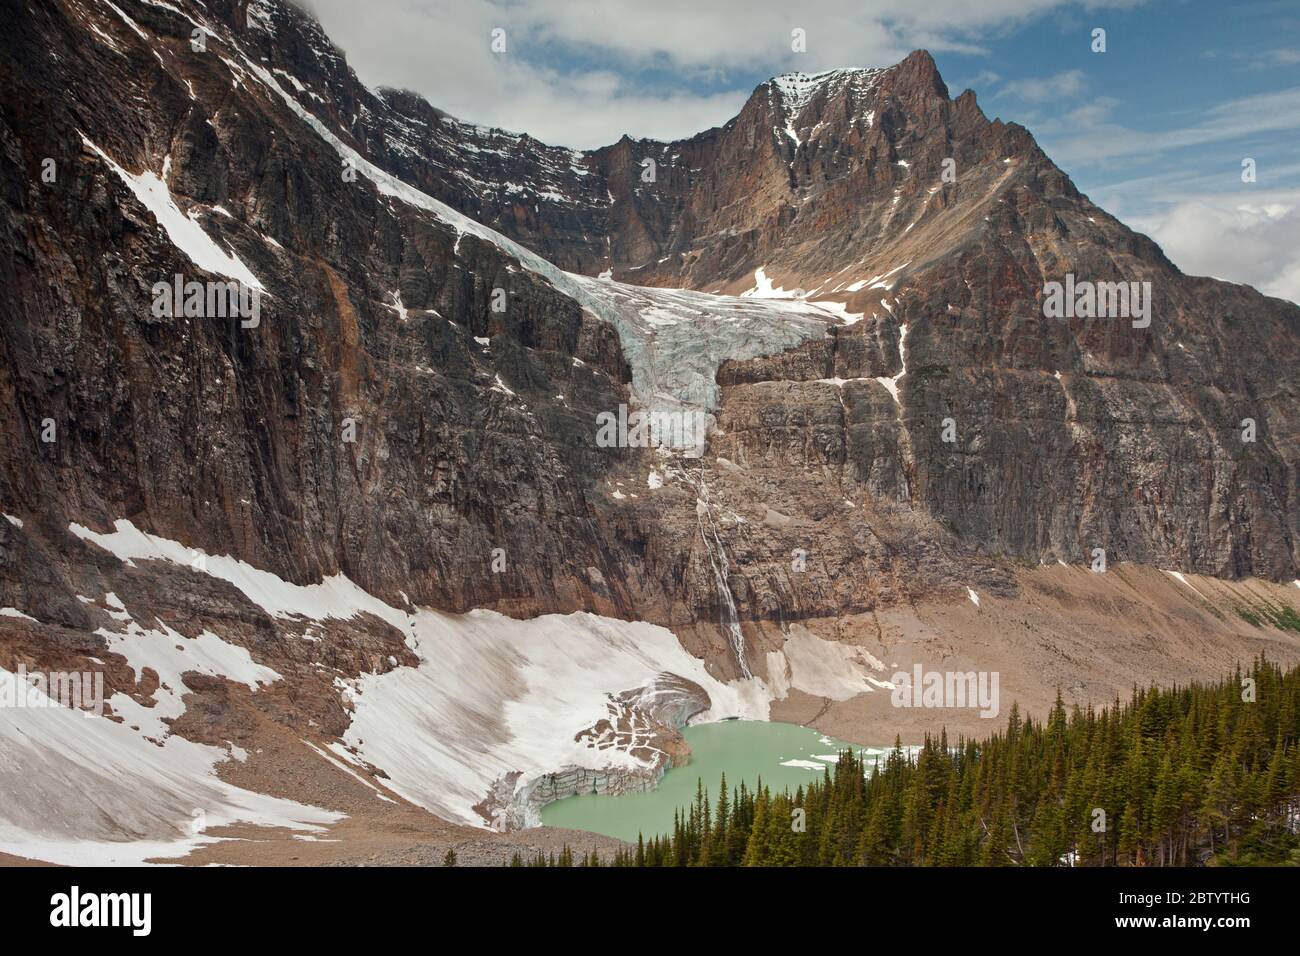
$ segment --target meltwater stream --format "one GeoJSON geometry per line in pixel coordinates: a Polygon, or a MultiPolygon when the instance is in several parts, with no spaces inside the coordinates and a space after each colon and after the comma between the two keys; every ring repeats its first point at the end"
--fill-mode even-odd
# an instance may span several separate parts
{"type": "Polygon", "coordinates": [[[708,487],[701,467],[699,482],[693,482],[697,495],[697,516],[701,538],[709,555],[718,591],[722,630],[728,637],[743,677],[751,680],[753,674],[747,663],[743,634],[741,630],[737,608],[728,582],[729,564],[725,549],[712,514],[712,508],[708,495],[708,487]]]}

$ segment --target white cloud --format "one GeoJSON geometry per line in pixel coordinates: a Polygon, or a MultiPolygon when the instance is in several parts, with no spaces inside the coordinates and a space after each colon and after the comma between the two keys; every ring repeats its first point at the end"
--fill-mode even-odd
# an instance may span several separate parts
{"type": "Polygon", "coordinates": [[[1277,65],[1287,66],[1300,64],[1300,49],[1294,49],[1280,48],[1267,51],[1263,58],[1269,63],[1277,65]]]}
{"type": "Polygon", "coordinates": [[[1069,70],[1050,76],[1021,79],[1007,83],[998,91],[997,96],[1015,96],[1030,102],[1044,102],[1076,95],[1085,88],[1085,77],[1082,70],[1069,70]]]}
{"type": "Polygon", "coordinates": [[[1300,189],[1248,194],[1241,192],[1204,195],[1173,201],[1157,213],[1132,219],[1131,226],[1152,236],[1183,271],[1195,275],[1209,275],[1252,285],[1267,294],[1300,302],[1300,189]]]}
{"type": "MultiPolygon", "coordinates": [[[[887,66],[921,46],[935,52],[983,52],[974,37],[1071,4],[1068,0],[933,0],[825,0],[814,7],[750,0],[468,0],[452,4],[397,0],[307,0],[330,36],[343,49],[364,83],[411,88],[440,108],[468,121],[527,132],[548,143],[587,148],[615,142],[622,134],[668,139],[688,136],[730,119],[749,94],[753,75],[849,66],[887,66]],[[497,26],[507,31],[507,53],[495,54],[489,49],[490,33],[497,26]],[[791,51],[791,30],[806,30],[807,53],[791,51]],[[663,89],[663,75],[677,78],[677,89],[663,89]],[[649,70],[660,80],[652,86],[643,79],[649,70]]],[[[1130,6],[1132,0],[1102,0],[1102,6],[1130,6]]]]}
{"type": "Polygon", "coordinates": [[[960,88],[969,88],[979,91],[991,91],[1001,80],[1001,75],[994,71],[986,69],[980,71],[972,77],[956,84],[960,88]]]}

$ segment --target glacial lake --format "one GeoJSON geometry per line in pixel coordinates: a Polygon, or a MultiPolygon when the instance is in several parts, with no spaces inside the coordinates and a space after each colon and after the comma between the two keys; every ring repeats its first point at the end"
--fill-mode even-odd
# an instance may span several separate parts
{"type": "Polygon", "coordinates": [[[742,779],[751,790],[760,778],[774,793],[821,779],[824,766],[833,769],[839,750],[850,749],[870,759],[886,756],[891,747],[865,747],[844,743],[802,726],[774,722],[731,720],[685,728],[683,734],[693,753],[689,764],[668,771],[653,792],[616,795],[587,794],[570,797],[545,805],[540,814],[544,825],[591,831],[634,842],[640,832],[647,838],[671,832],[674,812],[694,801],[698,779],[702,778],[712,804],[716,803],[720,775],[725,772],[729,791],[738,787],[742,779]]]}

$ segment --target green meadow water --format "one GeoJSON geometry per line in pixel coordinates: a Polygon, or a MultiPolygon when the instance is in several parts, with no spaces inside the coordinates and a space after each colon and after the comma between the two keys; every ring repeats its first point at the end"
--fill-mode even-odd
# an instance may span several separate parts
{"type": "Polygon", "coordinates": [[[693,753],[689,764],[668,771],[654,791],[613,796],[590,794],[571,797],[548,804],[540,812],[544,825],[592,831],[634,842],[640,832],[647,837],[671,832],[674,812],[693,801],[700,778],[715,803],[720,775],[725,772],[729,790],[738,787],[742,780],[752,789],[759,779],[775,792],[822,778],[823,767],[833,767],[839,750],[850,748],[870,757],[887,753],[888,748],[849,745],[805,727],[783,723],[733,720],[685,728],[684,735],[693,753]]]}

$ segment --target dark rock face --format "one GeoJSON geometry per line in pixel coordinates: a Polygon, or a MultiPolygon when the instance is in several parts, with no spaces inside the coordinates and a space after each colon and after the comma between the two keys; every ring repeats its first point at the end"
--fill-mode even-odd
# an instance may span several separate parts
{"type": "MultiPolygon", "coordinates": [[[[1092,205],[1019,127],[985,119],[970,91],[952,101],[929,56],[918,52],[890,70],[779,78],[760,87],[734,121],[688,140],[667,145],[627,140],[588,155],[591,172],[559,202],[540,206],[555,232],[518,229],[510,212],[465,207],[554,259],[631,282],[733,292],[752,287],[758,266],[778,286],[841,302],[868,318],[826,343],[722,371],[722,383],[898,375],[900,329],[906,325],[909,373],[900,380],[903,429],[888,421],[852,431],[861,445],[842,454],[873,493],[922,508],[980,551],[1077,562],[1101,547],[1110,560],[1130,560],[1227,576],[1295,577],[1300,550],[1295,411],[1300,309],[1241,286],[1180,275],[1154,244],[1092,205]],[[1151,283],[1151,323],[1142,329],[1123,319],[1044,319],[1044,286],[1069,274],[1081,281],[1151,283]],[[594,262],[575,237],[597,229],[603,215],[610,231],[607,255],[594,262]],[[644,159],[656,160],[656,182],[639,179],[644,159]],[[952,418],[957,440],[942,442],[942,422],[952,418]],[[1242,441],[1245,419],[1255,422],[1255,442],[1242,441]],[[859,280],[886,275],[886,286],[859,280]]],[[[845,390],[845,422],[872,413],[854,408],[861,388],[845,390]]]]}
{"type": "Polygon", "coordinates": [[[1297,475],[1300,309],[1242,286],[1180,275],[1154,244],[1090,204],[1019,127],[986,119],[970,91],[953,100],[924,52],[890,69],[767,82],[728,125],[671,145],[629,140],[583,154],[454,120],[408,92],[366,90],[312,19],[277,1],[118,5],[55,0],[2,14],[0,160],[3,165],[0,366],[0,502],[25,528],[0,524],[0,602],[84,627],[75,589],[98,559],[66,533],[70,520],[101,528],[118,518],[210,553],[228,553],[300,583],[341,571],[381,597],[456,609],[487,605],[520,615],[582,608],[674,626],[698,652],[727,659],[713,540],[728,556],[727,580],[751,644],[764,645],[762,624],[860,611],[970,584],[1009,589],[1008,561],[1129,560],[1226,576],[1296,577],[1300,551],[1297,475]],[[665,462],[646,452],[596,447],[595,415],[626,401],[630,373],[615,333],[502,249],[340,170],[340,156],[266,84],[258,69],[369,162],[572,271],[642,284],[738,293],[755,285],[758,267],[777,286],[839,303],[862,320],[782,355],[723,365],[718,427],[702,463],[665,462]],[[153,316],[151,287],[172,277],[223,279],[194,266],[86,138],[127,172],[160,176],[178,207],[265,285],[260,322],[153,316]],[[1043,318],[1044,284],[1065,278],[1152,283],[1151,321],[1043,318]],[[196,23],[210,31],[202,53],[189,42],[196,23]],[[1254,419],[1257,441],[1240,441],[1245,418],[1254,419]]]}
{"type": "Polygon", "coordinates": [[[43,7],[18,23],[4,52],[5,260],[3,398],[7,433],[0,493],[8,511],[36,517],[26,525],[63,542],[70,519],[102,526],[117,517],[212,553],[231,553],[298,582],[342,570],[378,593],[456,607],[517,601],[521,611],[589,606],[632,613],[586,499],[586,484],[612,457],[591,441],[595,409],[617,406],[626,374],[615,334],[489,245],[379,195],[366,181],[346,182],[319,137],[262,89],[225,65],[217,38],[202,55],[189,50],[189,22],[164,9],[141,5],[139,28],[158,34],[165,69],[130,27],[96,4],[43,7]],[[82,135],[129,170],[169,171],[167,186],[205,230],[228,245],[267,287],[257,328],[231,320],[155,318],[151,314],[151,286],[174,275],[210,278],[173,245],[103,160],[82,142],[82,135]],[[604,565],[611,585],[593,593],[586,569],[604,565]],[[43,184],[38,174],[47,155],[56,162],[57,181],[43,184]],[[490,569],[494,547],[507,549],[503,573],[490,569]],[[91,21],[113,38],[113,50],[86,27],[91,21]],[[489,308],[497,288],[507,293],[504,312],[489,308]],[[56,441],[39,440],[44,420],[53,420],[56,441]],[[348,418],[356,441],[342,440],[348,418]]]}

